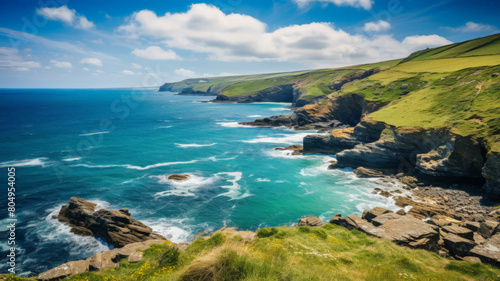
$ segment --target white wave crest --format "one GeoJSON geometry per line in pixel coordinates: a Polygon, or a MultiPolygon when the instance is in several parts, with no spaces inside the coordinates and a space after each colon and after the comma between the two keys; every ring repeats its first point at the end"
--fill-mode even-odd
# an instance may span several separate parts
{"type": "Polygon", "coordinates": [[[218,143],[204,144],[198,144],[194,143],[190,144],[180,144],[176,143],[175,145],[182,148],[191,148],[195,147],[193,148],[203,147],[207,147],[216,145],[218,143]]]}
{"type": "Polygon", "coordinates": [[[250,115],[246,117],[253,118],[258,118],[263,116],[261,115],[250,115]]]}
{"type": "Polygon", "coordinates": [[[255,126],[245,125],[239,124],[239,122],[216,122],[216,124],[217,124],[224,127],[232,128],[241,127],[252,128],[255,126]]]}
{"type": "Polygon", "coordinates": [[[71,158],[65,158],[61,160],[63,161],[69,162],[81,160],[81,157],[75,157],[71,158]]]}
{"type": "Polygon", "coordinates": [[[224,193],[217,195],[220,196],[226,196],[232,199],[229,200],[237,200],[245,198],[249,196],[253,196],[247,191],[242,191],[241,187],[238,183],[239,179],[240,181],[242,177],[242,172],[220,172],[222,173],[217,173],[216,176],[224,176],[233,177],[232,179],[226,178],[226,180],[232,183],[231,185],[221,186],[221,188],[228,189],[228,191],[224,193]]]}
{"type": "Polygon", "coordinates": [[[16,167],[35,166],[40,166],[44,167],[49,164],[45,161],[49,158],[41,157],[40,158],[30,159],[18,160],[8,161],[0,163],[0,167],[16,167]]]}
{"type": "Polygon", "coordinates": [[[175,196],[195,196],[195,191],[205,186],[209,186],[213,184],[217,179],[217,177],[203,177],[188,173],[188,179],[183,181],[179,181],[173,180],[168,179],[168,175],[150,176],[150,178],[154,178],[158,179],[158,183],[163,184],[167,184],[173,187],[173,189],[160,192],[155,194],[156,197],[175,196]]]}
{"type": "Polygon", "coordinates": [[[108,131],[103,131],[101,132],[84,133],[79,135],[80,136],[90,136],[95,135],[106,134],[110,132],[108,131]]]}
{"type": "Polygon", "coordinates": [[[192,161],[167,162],[154,164],[142,167],[128,164],[118,164],[102,165],[82,164],[72,165],[72,167],[77,167],[96,168],[112,168],[121,167],[129,169],[141,170],[145,170],[166,166],[185,164],[189,164],[198,162],[200,160],[190,160],[192,161]]]}
{"type": "Polygon", "coordinates": [[[241,142],[252,143],[272,143],[287,144],[302,143],[304,137],[310,134],[311,133],[296,133],[294,134],[280,134],[278,135],[282,137],[260,137],[255,139],[249,140],[244,140],[241,142]]]}

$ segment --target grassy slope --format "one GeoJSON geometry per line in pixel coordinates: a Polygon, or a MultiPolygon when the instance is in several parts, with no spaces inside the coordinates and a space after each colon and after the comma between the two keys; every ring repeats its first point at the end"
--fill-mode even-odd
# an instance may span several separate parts
{"type": "Polygon", "coordinates": [[[486,138],[491,152],[500,153],[500,85],[500,78],[491,76],[495,73],[500,73],[500,34],[469,41],[417,52],[404,59],[397,65],[367,78],[347,85],[340,92],[330,95],[334,97],[340,95],[352,93],[362,94],[367,100],[379,100],[391,102],[388,106],[370,115],[371,118],[396,126],[418,126],[427,127],[450,126],[458,133],[466,135],[474,134],[486,138]],[[407,89],[400,87],[406,83],[407,89]]]}
{"type": "Polygon", "coordinates": [[[225,232],[215,234],[210,238],[200,238],[195,241],[185,250],[178,252],[173,250],[169,244],[157,245],[146,251],[144,259],[140,263],[132,264],[123,259],[119,268],[73,276],[69,280],[184,280],[225,280],[229,281],[242,280],[441,280],[475,280],[479,277],[494,281],[500,274],[500,269],[478,263],[472,263],[464,261],[452,261],[425,250],[414,250],[396,245],[386,240],[368,236],[356,230],[349,231],[342,227],[334,225],[326,225],[320,228],[296,227],[282,227],[260,230],[259,237],[251,241],[245,241],[239,236],[225,232]]]}

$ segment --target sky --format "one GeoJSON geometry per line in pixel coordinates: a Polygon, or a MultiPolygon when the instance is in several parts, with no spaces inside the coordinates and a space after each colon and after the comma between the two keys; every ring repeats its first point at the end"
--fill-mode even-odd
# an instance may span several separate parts
{"type": "Polygon", "coordinates": [[[278,72],[337,67],[402,58],[417,50],[478,38],[500,32],[500,0],[449,0],[445,1],[407,0],[242,0],[188,1],[144,0],[140,1],[94,0],[26,0],[4,1],[0,3],[0,88],[103,88],[126,87],[155,87],[164,83],[192,78],[278,72]]]}

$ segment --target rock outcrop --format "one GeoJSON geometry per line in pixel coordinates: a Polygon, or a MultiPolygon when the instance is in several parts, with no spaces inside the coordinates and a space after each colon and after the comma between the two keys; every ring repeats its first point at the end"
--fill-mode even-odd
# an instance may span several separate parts
{"type": "Polygon", "coordinates": [[[292,155],[302,155],[303,153],[303,146],[301,145],[291,145],[287,147],[276,147],[275,150],[280,151],[292,151],[291,154],[292,155]]]}
{"type": "Polygon", "coordinates": [[[380,207],[364,211],[362,217],[352,215],[345,217],[338,215],[331,219],[329,223],[340,225],[350,229],[356,229],[370,235],[388,239],[400,245],[433,251],[445,256],[450,256],[460,259],[476,259],[500,267],[500,238],[499,223],[495,221],[482,219],[477,216],[473,218],[460,216],[435,204],[417,202],[404,197],[396,198],[396,204],[411,207],[410,211],[406,214],[398,212],[396,213],[380,207]],[[469,219],[481,220],[481,222],[473,221],[469,219]]]}
{"type": "Polygon", "coordinates": [[[128,257],[129,262],[139,262],[142,258],[142,252],[147,249],[153,244],[161,244],[166,240],[149,240],[144,242],[138,242],[126,245],[125,247],[97,253],[85,260],[72,261],[58,266],[40,274],[36,278],[37,280],[44,281],[53,281],[63,279],[81,273],[119,267],[119,260],[128,257]]]}
{"type": "Polygon", "coordinates": [[[224,92],[220,93],[215,100],[215,102],[237,102],[241,103],[260,102],[294,102],[294,97],[293,90],[294,92],[293,84],[286,84],[284,85],[273,86],[263,90],[248,94],[236,96],[228,96],[224,95],[224,92]]]}
{"type": "Polygon", "coordinates": [[[359,123],[362,118],[367,114],[377,110],[387,104],[382,102],[370,101],[365,100],[362,96],[355,94],[340,96],[315,104],[309,104],[297,109],[294,113],[290,114],[258,119],[252,122],[248,122],[242,123],[247,125],[262,126],[283,126],[292,127],[298,129],[315,129],[326,128],[331,129],[349,126],[354,126],[359,123]]]}
{"type": "Polygon", "coordinates": [[[119,248],[131,243],[160,239],[164,240],[165,238],[153,232],[151,228],[136,220],[132,219],[127,209],[113,210],[104,209],[96,210],[96,204],[87,201],[81,198],[75,197],[71,197],[68,205],[63,205],[57,217],[59,221],[68,223],[73,233],[85,236],[93,236],[101,239],[107,243],[115,247],[119,248]]]}
{"type": "Polygon", "coordinates": [[[319,218],[315,216],[310,216],[312,217],[302,217],[299,221],[298,225],[301,226],[309,226],[313,227],[317,226],[321,226],[324,224],[319,218]]]}
{"type": "Polygon", "coordinates": [[[166,179],[171,180],[180,181],[184,181],[189,179],[189,176],[188,175],[180,174],[175,174],[168,176],[168,178],[166,179]]]}

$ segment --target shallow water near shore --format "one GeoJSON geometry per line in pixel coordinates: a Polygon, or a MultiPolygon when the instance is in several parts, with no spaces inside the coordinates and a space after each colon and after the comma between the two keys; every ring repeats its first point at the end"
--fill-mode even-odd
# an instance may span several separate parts
{"type": "MultiPolygon", "coordinates": [[[[18,272],[29,274],[39,273],[65,262],[88,257],[109,247],[91,237],[81,237],[70,233],[68,227],[58,222],[54,217],[71,196],[77,196],[97,203],[104,208],[129,208],[133,218],[140,220],[174,242],[186,242],[202,231],[214,231],[225,226],[254,230],[260,227],[293,224],[303,215],[317,215],[324,221],[336,214],[360,214],[363,209],[381,206],[396,210],[392,200],[370,192],[376,187],[391,190],[397,188],[377,180],[357,179],[350,170],[327,170],[328,164],[334,157],[321,155],[291,156],[285,151],[274,151],[275,147],[301,143],[304,136],[314,132],[294,131],[284,128],[269,128],[242,126],[237,122],[253,120],[257,117],[291,113],[286,104],[229,104],[203,103],[213,97],[182,96],[154,90],[113,89],[104,90],[0,90],[1,151],[0,166],[3,170],[2,179],[6,183],[7,167],[16,166],[16,210],[17,220],[16,237],[18,272]],[[184,182],[175,182],[167,179],[169,174],[189,174],[190,178],[184,182]]],[[[7,265],[2,255],[1,272],[6,272],[7,265]]],[[[2,226],[7,223],[5,211],[0,216],[2,226]]],[[[6,245],[2,245],[1,253],[7,253],[6,245]]],[[[6,205],[6,196],[2,196],[2,202],[6,205]]],[[[4,238],[8,232],[0,232],[4,238]]]]}

